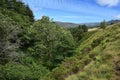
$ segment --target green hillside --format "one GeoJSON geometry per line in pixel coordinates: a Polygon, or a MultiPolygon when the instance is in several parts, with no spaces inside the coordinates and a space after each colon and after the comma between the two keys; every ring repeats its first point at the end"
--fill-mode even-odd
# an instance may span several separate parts
{"type": "Polygon", "coordinates": [[[100,29],[96,31],[92,32],[89,32],[93,34],[91,36],[86,35],[85,37],[87,36],[87,38],[85,38],[84,39],[78,48],[76,49],[77,55],[67,59],[57,68],[51,73],[50,78],[54,78],[56,80],[120,80],[120,23],[117,24],[109,26],[104,30],[100,29]]]}
{"type": "Polygon", "coordinates": [[[74,29],[73,25],[76,25],[69,23],[72,25],[71,28],[64,28],[63,26],[56,24],[56,22],[51,19],[47,16],[42,16],[42,18],[38,20],[34,21],[34,16],[31,9],[30,9],[28,5],[24,4],[21,0],[0,0],[0,80],[120,80],[120,23],[116,23],[107,27],[106,24],[105,19],[104,21],[100,23],[100,27],[96,29],[88,30],[88,27],[85,25],[77,25],[74,29]]]}

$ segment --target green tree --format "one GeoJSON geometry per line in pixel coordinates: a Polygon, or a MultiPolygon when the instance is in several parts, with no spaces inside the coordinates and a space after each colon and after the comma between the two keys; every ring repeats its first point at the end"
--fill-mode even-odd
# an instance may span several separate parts
{"type": "Polygon", "coordinates": [[[27,4],[25,7],[25,11],[24,15],[27,16],[29,16],[31,22],[34,22],[34,16],[32,11],[27,4]]]}
{"type": "Polygon", "coordinates": [[[106,27],[106,21],[104,19],[104,21],[100,23],[100,27],[103,29],[107,28],[106,27]]]}
{"type": "Polygon", "coordinates": [[[69,29],[71,32],[74,38],[77,43],[81,40],[84,35],[84,33],[88,31],[88,27],[85,25],[80,25],[74,28],[71,28],[69,29]]]}
{"type": "Polygon", "coordinates": [[[88,30],[88,28],[85,24],[81,26],[84,32],[87,32],[88,30]]]}
{"type": "Polygon", "coordinates": [[[41,59],[44,65],[48,67],[50,69],[51,69],[56,66],[66,57],[72,56],[73,52],[73,49],[75,45],[74,44],[74,40],[70,32],[63,28],[57,25],[48,18],[50,17],[43,16],[41,20],[36,21],[30,29],[29,28],[30,36],[35,40],[33,40],[34,45],[33,47],[29,47],[28,50],[30,50],[32,54],[31,55],[35,57],[37,59],[41,59]],[[33,35],[34,33],[34,37],[33,35]]]}
{"type": "Polygon", "coordinates": [[[0,8],[6,8],[6,1],[4,0],[0,0],[0,8]]]}

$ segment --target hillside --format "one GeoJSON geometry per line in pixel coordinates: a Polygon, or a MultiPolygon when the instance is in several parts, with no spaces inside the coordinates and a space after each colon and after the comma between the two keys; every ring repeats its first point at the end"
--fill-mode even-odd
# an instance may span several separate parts
{"type": "Polygon", "coordinates": [[[89,46],[89,48],[93,47],[92,48],[87,54],[85,57],[88,58],[89,61],[88,61],[87,65],[84,66],[82,70],[75,75],[69,76],[69,77],[65,79],[68,80],[120,80],[120,49],[119,51],[120,45],[120,23],[118,24],[116,24],[111,26],[104,31],[100,31],[100,30],[98,31],[80,45],[78,49],[77,48],[78,52],[83,49],[84,49],[89,46]],[[83,45],[82,44],[83,44],[87,41],[88,43],[83,47],[83,45]],[[83,48],[81,48],[82,46],[83,48]]]}
{"type": "Polygon", "coordinates": [[[87,38],[85,37],[82,41],[82,42],[78,48],[76,49],[77,55],[67,59],[57,68],[51,73],[50,78],[52,78],[56,80],[120,80],[120,46],[120,23],[119,23],[112,25],[107,28],[104,30],[100,29],[96,31],[92,32],[91,36],[86,35],[87,37],[87,38]]]}
{"type": "MultiPolygon", "coordinates": [[[[65,22],[56,22],[49,18],[49,16],[41,16],[41,19],[37,20],[33,17],[36,16],[32,11],[28,5],[32,6],[30,4],[22,3],[25,1],[21,0],[0,0],[0,54],[0,80],[120,80],[120,24],[119,20],[114,20],[107,22],[104,21],[100,23],[86,23],[80,24],[65,22]]],[[[71,22],[73,18],[78,18],[78,22],[80,18],[72,16],[73,17],[70,22],[71,22]]],[[[33,2],[29,1],[32,5],[33,7],[33,2]]],[[[34,5],[38,5],[35,2],[34,5]]],[[[45,4],[43,0],[42,2],[45,4]]],[[[48,13],[50,12],[46,12],[44,13],[48,13]]],[[[64,17],[62,20],[64,21],[64,17]]],[[[37,0],[40,1],[42,0],[37,0]]]]}

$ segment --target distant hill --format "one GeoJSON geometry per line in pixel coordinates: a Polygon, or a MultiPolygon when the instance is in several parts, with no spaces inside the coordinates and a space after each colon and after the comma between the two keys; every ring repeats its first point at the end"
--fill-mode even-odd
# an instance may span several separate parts
{"type": "Polygon", "coordinates": [[[100,25],[100,23],[99,22],[95,22],[93,23],[82,23],[82,26],[84,24],[89,27],[96,27],[100,25]]]}
{"type": "MultiPolygon", "coordinates": [[[[55,23],[64,27],[67,28],[77,27],[79,25],[84,25],[84,24],[88,26],[89,27],[98,27],[100,24],[100,22],[87,23],[77,23],[79,24],[75,23],[67,22],[62,22],[56,21],[55,23]]],[[[111,21],[107,21],[107,25],[114,24],[120,22],[120,20],[109,20],[111,21]]]]}
{"type": "MultiPolygon", "coordinates": [[[[100,22],[96,22],[92,23],[81,23],[87,25],[89,27],[96,27],[100,25],[100,22]]],[[[120,20],[109,20],[111,21],[107,21],[106,24],[108,25],[115,24],[119,22],[120,22],[120,20]]]]}
{"type": "Polygon", "coordinates": [[[109,24],[114,24],[120,22],[120,20],[111,20],[106,23],[108,24],[111,25],[109,24]]]}
{"type": "Polygon", "coordinates": [[[84,24],[88,26],[89,27],[94,27],[99,26],[100,23],[99,22],[89,23],[77,23],[65,22],[60,22],[56,21],[55,23],[64,27],[67,28],[77,27],[79,25],[84,25],[84,24]]]}
{"type": "Polygon", "coordinates": [[[64,27],[67,28],[77,27],[77,26],[81,24],[67,22],[60,22],[56,21],[55,23],[64,27]]]}

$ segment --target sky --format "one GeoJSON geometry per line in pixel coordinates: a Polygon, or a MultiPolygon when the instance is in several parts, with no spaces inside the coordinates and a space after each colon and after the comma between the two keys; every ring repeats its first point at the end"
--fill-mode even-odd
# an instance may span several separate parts
{"type": "Polygon", "coordinates": [[[108,21],[114,19],[120,19],[120,0],[23,0],[24,3],[29,5],[29,6],[32,10],[36,20],[41,19],[42,16],[48,16],[55,21],[69,22],[78,23],[83,23],[96,22],[100,22],[104,20],[108,21]]]}

